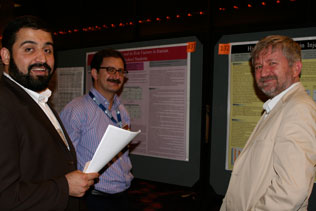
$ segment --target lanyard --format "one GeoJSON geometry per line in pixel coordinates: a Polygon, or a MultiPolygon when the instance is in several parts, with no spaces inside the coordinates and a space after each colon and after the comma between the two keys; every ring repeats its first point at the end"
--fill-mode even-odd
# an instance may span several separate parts
{"type": "Polygon", "coordinates": [[[112,121],[113,122],[119,126],[121,128],[122,128],[122,124],[120,112],[119,110],[116,110],[117,120],[119,121],[116,121],[110,112],[103,105],[97,101],[95,96],[94,95],[91,91],[89,91],[89,95],[93,100],[103,111],[112,121]]]}

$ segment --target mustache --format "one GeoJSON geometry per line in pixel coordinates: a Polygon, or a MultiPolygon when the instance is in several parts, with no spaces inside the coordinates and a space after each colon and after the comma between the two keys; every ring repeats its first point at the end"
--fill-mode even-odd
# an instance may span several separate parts
{"type": "Polygon", "coordinates": [[[107,79],[107,81],[112,82],[119,84],[121,83],[121,80],[119,79],[107,79]]]}
{"type": "Polygon", "coordinates": [[[276,81],[277,77],[275,76],[269,76],[265,77],[261,77],[259,81],[261,82],[265,82],[266,80],[275,79],[276,81]]]}
{"type": "Polygon", "coordinates": [[[47,72],[51,72],[52,68],[45,62],[46,63],[36,63],[29,65],[28,70],[28,72],[30,72],[32,68],[37,67],[43,67],[47,70],[49,71],[47,72]]]}

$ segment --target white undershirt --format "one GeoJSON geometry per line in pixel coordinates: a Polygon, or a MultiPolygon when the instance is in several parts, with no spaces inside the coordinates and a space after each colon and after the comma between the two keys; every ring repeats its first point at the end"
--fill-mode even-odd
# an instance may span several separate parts
{"type": "Polygon", "coordinates": [[[285,90],[283,91],[279,94],[271,99],[267,100],[263,105],[263,109],[266,111],[265,118],[271,111],[284,95],[288,92],[295,86],[300,82],[297,82],[293,84],[285,90]]]}

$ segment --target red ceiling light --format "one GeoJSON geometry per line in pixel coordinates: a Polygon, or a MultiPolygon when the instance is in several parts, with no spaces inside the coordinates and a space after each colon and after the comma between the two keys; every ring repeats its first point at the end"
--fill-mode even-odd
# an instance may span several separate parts
{"type": "Polygon", "coordinates": [[[232,7],[235,9],[239,9],[239,7],[235,5],[232,7]]]}
{"type": "Polygon", "coordinates": [[[253,6],[250,4],[247,5],[249,9],[250,8],[253,6]]]}
{"type": "Polygon", "coordinates": [[[266,6],[266,2],[263,1],[261,4],[264,6],[266,6]]]}
{"type": "Polygon", "coordinates": [[[280,0],[277,0],[276,3],[279,4],[280,2],[280,0]]]}
{"type": "MultiPolygon", "coordinates": [[[[54,32],[55,37],[56,36],[60,35],[64,35],[73,33],[78,32],[85,32],[96,31],[104,29],[114,28],[121,27],[132,26],[136,24],[134,23],[144,24],[142,23],[157,21],[157,22],[162,21],[162,19],[157,17],[158,18],[150,19],[148,18],[143,20],[139,20],[134,22],[133,21],[108,24],[109,25],[104,24],[99,26],[90,26],[84,27],[80,29],[69,29],[61,30],[54,32]]],[[[197,11],[192,13],[182,14],[182,15],[190,17],[194,17],[192,16],[199,14],[199,15],[203,15],[207,14],[203,11],[197,11]]],[[[174,17],[172,16],[165,16],[164,18],[168,19],[166,20],[170,20],[174,17]]],[[[183,17],[179,14],[176,14],[175,18],[179,19],[183,17]]],[[[225,11],[228,9],[223,7],[224,8],[219,8],[220,11],[225,11]]],[[[234,6],[235,9],[239,9],[239,7],[238,6],[234,6]]],[[[247,6],[249,7],[249,5],[252,7],[251,3],[247,6]]],[[[1,40],[1,35],[0,38],[1,40]]]]}

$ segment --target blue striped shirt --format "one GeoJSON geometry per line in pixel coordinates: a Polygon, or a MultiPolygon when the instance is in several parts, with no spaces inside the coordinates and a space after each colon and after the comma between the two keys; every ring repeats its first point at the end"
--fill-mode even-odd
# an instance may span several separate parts
{"type": "MultiPolygon", "coordinates": [[[[109,124],[117,126],[92,99],[87,93],[86,95],[73,99],[70,103],[65,106],[60,115],[60,117],[71,139],[76,150],[78,162],[78,169],[83,170],[86,162],[91,160],[109,124]]],[[[129,188],[133,176],[130,171],[132,167],[128,153],[128,151],[123,154],[109,167],[100,175],[99,182],[95,184],[95,189],[111,194],[121,192],[129,188]]],[[[117,120],[116,112],[118,108],[120,110],[122,121],[122,125],[130,125],[130,119],[126,110],[119,100],[118,96],[115,96],[113,104],[110,111],[115,119],[117,120]]],[[[108,110],[109,102],[95,89],[91,87],[91,91],[99,102],[103,104],[108,110]]]]}

